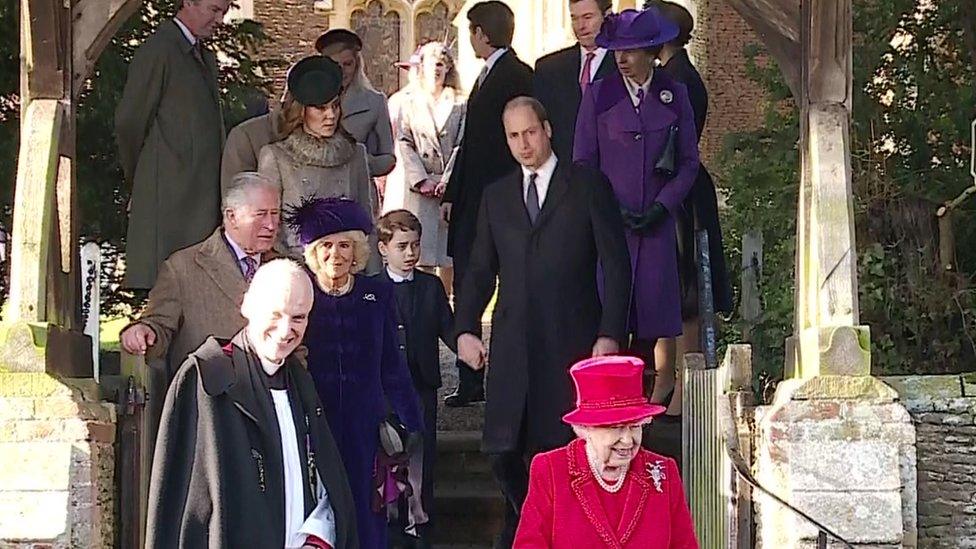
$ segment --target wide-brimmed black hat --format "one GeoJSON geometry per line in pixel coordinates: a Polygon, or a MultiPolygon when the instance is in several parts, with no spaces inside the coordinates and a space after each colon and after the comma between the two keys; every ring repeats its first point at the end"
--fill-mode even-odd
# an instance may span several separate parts
{"type": "Polygon", "coordinates": [[[363,43],[359,35],[352,31],[347,29],[338,28],[327,31],[318,38],[315,43],[315,50],[321,53],[326,48],[336,44],[344,44],[360,52],[363,48],[363,43]]]}
{"type": "Polygon", "coordinates": [[[287,78],[287,87],[293,98],[303,105],[310,106],[325,105],[337,97],[341,91],[342,73],[339,65],[326,56],[314,55],[303,59],[298,62],[289,70],[287,78]]]}

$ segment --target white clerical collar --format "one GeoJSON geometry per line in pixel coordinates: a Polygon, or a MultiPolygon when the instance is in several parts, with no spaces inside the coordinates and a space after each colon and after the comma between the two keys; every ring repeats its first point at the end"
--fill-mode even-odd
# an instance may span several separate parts
{"type": "Polygon", "coordinates": [[[580,79],[585,67],[586,56],[591,53],[594,55],[590,68],[590,82],[596,79],[599,68],[603,62],[608,50],[604,48],[598,47],[592,50],[586,50],[584,47],[580,46],[580,57],[581,61],[580,68],[580,79]]]}
{"type": "Polygon", "coordinates": [[[266,374],[270,376],[278,372],[284,365],[285,359],[280,360],[282,361],[276,362],[270,361],[263,357],[259,357],[263,369],[266,374]]]}
{"type": "Polygon", "coordinates": [[[485,61],[485,74],[489,73],[500,57],[504,55],[508,50],[508,48],[500,48],[491,54],[485,61]]]}
{"type": "Polygon", "coordinates": [[[388,275],[394,283],[400,283],[406,281],[412,281],[414,278],[414,274],[412,270],[407,276],[402,276],[396,273],[391,269],[387,266],[387,273],[388,275]]]}
{"type": "Polygon", "coordinates": [[[174,20],[182,32],[185,37],[190,43],[191,45],[195,46],[197,42],[197,38],[195,36],[183,22],[178,17],[174,17],[174,20]]]}
{"type": "Polygon", "coordinates": [[[260,254],[247,254],[242,247],[225,231],[224,235],[227,241],[230,245],[235,254],[238,263],[246,257],[250,257],[255,260],[256,264],[260,267],[261,259],[260,254]]]}

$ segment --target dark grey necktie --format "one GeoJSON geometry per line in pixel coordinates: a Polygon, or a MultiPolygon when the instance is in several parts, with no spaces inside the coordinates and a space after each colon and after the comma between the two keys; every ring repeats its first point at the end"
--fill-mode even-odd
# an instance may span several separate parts
{"type": "Polygon", "coordinates": [[[526,208],[530,221],[534,225],[540,212],[538,192],[536,183],[537,177],[537,173],[531,173],[529,178],[526,195],[526,208]]]}

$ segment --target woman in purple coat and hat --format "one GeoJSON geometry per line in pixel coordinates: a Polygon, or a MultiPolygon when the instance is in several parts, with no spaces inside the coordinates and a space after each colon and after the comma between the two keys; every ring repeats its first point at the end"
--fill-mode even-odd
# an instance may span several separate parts
{"type": "Polygon", "coordinates": [[[366,265],[370,251],[367,239],[373,228],[369,214],[355,202],[346,198],[312,198],[286,211],[286,221],[295,232],[304,250],[304,257],[314,280],[314,301],[304,339],[308,352],[308,369],[313,378],[346,470],[355,503],[360,546],[364,549],[387,549],[386,513],[383,507],[389,461],[380,446],[380,431],[388,432],[388,409],[392,408],[398,422],[411,433],[407,439],[417,443],[423,426],[419,402],[398,338],[392,285],[359,274],[366,265]]]}
{"type": "Polygon", "coordinates": [[[661,47],[678,35],[678,27],[652,7],[641,11],[629,9],[607,17],[596,40],[597,45],[613,51],[619,71],[591,84],[585,93],[580,108],[576,129],[574,159],[598,168],[608,177],[620,205],[625,223],[634,279],[629,330],[632,336],[631,351],[656,367],[657,374],[650,400],[655,403],[666,402],[674,386],[674,338],[682,332],[681,299],[678,271],[675,220],[697,176],[699,161],[694,115],[685,86],[654,67],[661,47]]]}

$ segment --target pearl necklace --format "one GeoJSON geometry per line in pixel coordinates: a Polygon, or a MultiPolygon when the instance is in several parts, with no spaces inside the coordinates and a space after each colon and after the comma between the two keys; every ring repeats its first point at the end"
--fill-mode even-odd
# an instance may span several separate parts
{"type": "Polygon", "coordinates": [[[609,493],[613,494],[619,492],[623,486],[629,467],[629,463],[623,466],[622,466],[619,478],[612,484],[603,479],[593,459],[588,458],[588,462],[591,470],[599,486],[609,493]]]}

